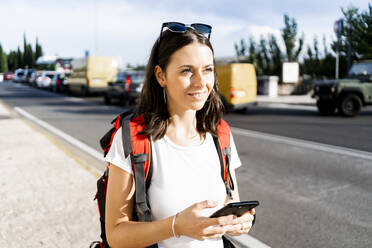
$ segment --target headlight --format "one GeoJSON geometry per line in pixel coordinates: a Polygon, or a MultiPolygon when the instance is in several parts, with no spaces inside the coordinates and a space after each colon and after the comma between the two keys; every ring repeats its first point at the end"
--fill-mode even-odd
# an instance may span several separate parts
{"type": "Polygon", "coordinates": [[[331,92],[334,93],[336,90],[336,86],[332,86],[331,88],[331,92]]]}

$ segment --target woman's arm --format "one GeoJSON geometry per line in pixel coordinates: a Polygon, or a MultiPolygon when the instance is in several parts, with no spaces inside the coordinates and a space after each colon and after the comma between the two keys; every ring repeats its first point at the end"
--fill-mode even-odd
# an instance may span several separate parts
{"type": "MultiPolygon", "coordinates": [[[[145,247],[169,238],[173,237],[172,226],[172,220],[173,216],[160,221],[148,222],[139,222],[131,221],[134,203],[135,188],[134,177],[113,164],[110,164],[108,186],[106,196],[106,235],[110,247],[145,247]]],[[[177,215],[175,223],[175,233],[178,235],[184,235],[199,240],[218,238],[222,236],[228,230],[229,226],[235,224],[236,220],[231,216],[227,216],[216,218],[208,218],[202,216],[203,209],[216,207],[217,203],[213,203],[209,201],[204,201],[195,204],[184,210],[177,215]]]]}
{"type": "Polygon", "coordinates": [[[110,163],[109,177],[106,196],[106,235],[110,247],[145,247],[173,236],[171,228],[172,220],[173,219],[169,218],[163,220],[149,223],[137,222],[131,222],[134,203],[135,190],[134,177],[118,167],[110,163]]]}

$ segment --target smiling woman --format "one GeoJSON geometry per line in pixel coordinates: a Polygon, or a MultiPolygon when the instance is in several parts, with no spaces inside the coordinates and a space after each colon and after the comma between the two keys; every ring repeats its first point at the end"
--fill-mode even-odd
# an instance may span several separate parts
{"type": "Polygon", "coordinates": [[[154,44],[146,70],[146,74],[136,114],[144,120],[142,135],[151,141],[151,182],[145,192],[145,203],[151,210],[151,216],[146,216],[141,212],[136,198],[144,187],[138,184],[137,167],[132,167],[132,160],[137,159],[133,155],[125,157],[125,153],[122,135],[128,132],[121,126],[113,136],[111,147],[106,156],[110,168],[106,202],[106,232],[108,244],[112,247],[207,247],[215,248],[234,247],[222,236],[226,234],[239,235],[247,233],[252,225],[254,208],[239,217],[231,215],[214,218],[207,217],[230,201],[240,201],[235,174],[235,169],[241,165],[230,130],[226,122],[222,120],[222,104],[219,97],[213,49],[209,41],[211,27],[202,23],[187,25],[172,22],[163,24],[159,38],[154,44]],[[145,216],[142,220],[147,222],[139,222],[137,216],[145,216]],[[228,143],[227,147],[221,144],[228,143]]]}

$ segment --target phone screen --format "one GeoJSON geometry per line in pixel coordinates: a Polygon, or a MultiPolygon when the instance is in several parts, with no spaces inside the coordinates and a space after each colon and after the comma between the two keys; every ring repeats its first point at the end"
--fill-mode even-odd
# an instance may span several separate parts
{"type": "Polygon", "coordinates": [[[214,213],[210,216],[210,218],[214,218],[223,216],[232,215],[239,217],[245,213],[258,206],[259,206],[259,201],[242,201],[244,202],[240,202],[230,203],[224,207],[214,213]]]}

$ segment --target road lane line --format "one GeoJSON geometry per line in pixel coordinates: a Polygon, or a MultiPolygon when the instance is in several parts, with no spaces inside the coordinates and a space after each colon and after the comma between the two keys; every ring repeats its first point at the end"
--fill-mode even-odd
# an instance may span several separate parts
{"type": "Polygon", "coordinates": [[[354,149],[337,146],[331,145],[315,142],[299,139],[276,135],[255,131],[248,130],[234,127],[231,128],[233,133],[247,137],[251,137],[278,143],[304,148],[308,148],[314,150],[325,152],[329,152],[337,154],[350,156],[363,159],[372,160],[372,153],[354,149]]]}
{"type": "Polygon", "coordinates": [[[283,109],[292,110],[298,110],[313,111],[317,111],[317,107],[308,105],[295,104],[285,103],[269,103],[259,102],[257,106],[263,108],[283,109]]]}
{"type": "MultiPolygon", "coordinates": [[[[56,135],[62,138],[71,144],[75,146],[89,154],[100,161],[104,161],[102,153],[76,139],[57,128],[43,121],[24,110],[19,107],[14,107],[15,111],[24,117],[32,121],[56,135]]],[[[231,239],[240,245],[241,248],[271,248],[260,241],[249,235],[243,235],[239,237],[231,237],[231,239]]]]}
{"type": "Polygon", "coordinates": [[[62,138],[71,144],[86,152],[87,153],[100,161],[104,161],[103,155],[102,152],[99,152],[93,148],[78,140],[57,128],[41,120],[22,109],[18,107],[14,107],[15,111],[17,112],[28,119],[36,123],[54,134],[62,138]]]}

